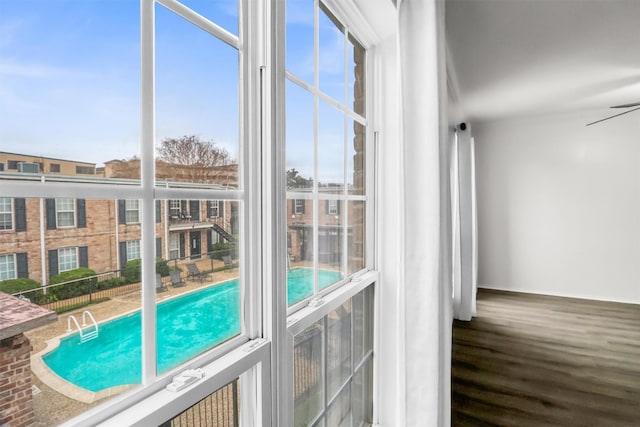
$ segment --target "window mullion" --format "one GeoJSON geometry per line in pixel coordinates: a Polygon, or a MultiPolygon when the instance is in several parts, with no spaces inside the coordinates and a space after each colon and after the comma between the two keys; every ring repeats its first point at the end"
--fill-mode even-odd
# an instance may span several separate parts
{"type": "Polygon", "coordinates": [[[154,381],[157,373],[156,361],[157,357],[155,289],[154,283],[155,271],[155,206],[154,197],[155,175],[155,75],[155,0],[141,0],[141,6],[141,152],[142,204],[142,224],[141,228],[143,257],[142,262],[142,384],[147,385],[154,381]]]}

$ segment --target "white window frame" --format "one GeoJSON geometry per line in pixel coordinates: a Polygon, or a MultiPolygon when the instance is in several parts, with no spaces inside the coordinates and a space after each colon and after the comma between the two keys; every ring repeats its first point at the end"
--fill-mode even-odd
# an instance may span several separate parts
{"type": "Polygon", "coordinates": [[[125,203],[125,224],[135,224],[140,223],[140,204],[139,206],[140,201],[137,199],[126,199],[124,203],[125,203]]]}
{"type": "Polygon", "coordinates": [[[210,204],[211,213],[210,218],[218,218],[220,217],[219,212],[219,207],[220,201],[218,200],[210,200],[211,206],[210,204]]]}
{"type": "Polygon", "coordinates": [[[169,238],[170,242],[169,247],[169,258],[170,260],[179,259],[180,257],[180,233],[171,233],[169,238]]]}
{"type": "Polygon", "coordinates": [[[7,211],[0,211],[0,215],[9,215],[9,227],[0,229],[0,232],[5,231],[10,231],[15,229],[14,222],[14,203],[13,198],[9,197],[1,197],[0,200],[8,199],[9,201],[9,210],[7,211]]]}
{"type": "Polygon", "coordinates": [[[17,262],[15,254],[2,254],[0,257],[0,281],[6,280],[17,279],[17,262]],[[4,266],[8,266],[11,264],[12,266],[12,270],[7,269],[3,270],[4,266]],[[6,274],[11,271],[14,273],[12,275],[6,274]],[[4,258],[6,261],[2,261],[4,258]]]}
{"type": "Polygon", "coordinates": [[[173,219],[179,219],[181,215],[181,200],[172,199],[170,200],[169,201],[169,216],[173,219]]]}
{"type": "Polygon", "coordinates": [[[58,256],[58,273],[61,273],[67,271],[73,270],[79,268],[79,256],[77,247],[71,247],[67,248],[57,248],[58,256]],[[75,262],[73,267],[67,268],[68,261],[64,260],[64,262],[62,253],[69,252],[69,254],[73,254],[72,256],[75,262]],[[63,266],[63,261],[65,264],[64,269],[63,266]]]}
{"type": "Polygon", "coordinates": [[[127,262],[137,259],[141,259],[141,241],[139,240],[128,240],[130,241],[126,241],[126,255],[127,262]],[[132,253],[136,255],[136,256],[132,255],[132,253]]]}
{"type": "Polygon", "coordinates": [[[329,200],[328,201],[328,214],[331,215],[337,215],[338,213],[338,200],[331,199],[329,200]]]}
{"type": "Polygon", "coordinates": [[[74,198],[64,197],[66,198],[56,198],[55,201],[56,228],[72,228],[76,226],[76,202],[74,198]],[[61,224],[60,214],[68,214],[71,213],[71,224],[61,224]],[[58,205],[63,201],[66,203],[71,200],[71,209],[67,208],[63,209],[58,205]]]}
{"type": "Polygon", "coordinates": [[[297,215],[303,214],[305,210],[305,206],[306,200],[304,199],[294,199],[294,214],[297,215]]]}

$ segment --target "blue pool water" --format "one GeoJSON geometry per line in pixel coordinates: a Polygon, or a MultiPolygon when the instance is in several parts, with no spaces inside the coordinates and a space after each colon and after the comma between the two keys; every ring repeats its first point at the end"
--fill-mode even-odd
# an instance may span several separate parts
{"type": "MultiPolygon", "coordinates": [[[[233,280],[166,301],[157,305],[158,372],[162,373],[206,350],[240,333],[240,293],[238,280],[233,280]]],[[[88,390],[95,392],[120,385],[141,383],[141,313],[137,312],[100,324],[99,338],[81,344],[79,334],[74,334],[61,340],[59,347],[44,356],[43,361],[62,378],[88,390]]],[[[291,269],[288,275],[288,304],[301,300],[313,293],[313,271],[309,269],[291,269]]],[[[318,282],[322,290],[342,277],[339,272],[319,271],[318,282]]]]}

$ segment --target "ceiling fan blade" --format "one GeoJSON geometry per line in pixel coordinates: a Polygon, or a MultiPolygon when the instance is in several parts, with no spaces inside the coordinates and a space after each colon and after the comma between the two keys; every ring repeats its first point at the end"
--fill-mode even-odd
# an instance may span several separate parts
{"type": "Polygon", "coordinates": [[[640,106],[630,110],[617,114],[598,120],[587,124],[586,126],[588,126],[605,121],[622,115],[638,110],[640,110],[640,106]]]}
{"type": "Polygon", "coordinates": [[[611,108],[629,108],[633,107],[640,106],[640,102],[636,102],[636,103],[627,104],[623,105],[619,105],[610,107],[611,108]]]}

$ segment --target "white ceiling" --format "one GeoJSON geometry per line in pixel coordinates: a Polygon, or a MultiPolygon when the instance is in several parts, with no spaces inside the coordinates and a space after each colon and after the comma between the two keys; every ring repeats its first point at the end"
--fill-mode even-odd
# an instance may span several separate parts
{"type": "MultiPolygon", "coordinates": [[[[446,0],[446,20],[448,53],[458,94],[455,112],[462,118],[472,121],[484,121],[516,116],[534,115],[567,111],[600,109],[615,105],[640,101],[640,0],[446,0]]],[[[621,110],[611,110],[612,115],[621,110]]]]}

